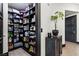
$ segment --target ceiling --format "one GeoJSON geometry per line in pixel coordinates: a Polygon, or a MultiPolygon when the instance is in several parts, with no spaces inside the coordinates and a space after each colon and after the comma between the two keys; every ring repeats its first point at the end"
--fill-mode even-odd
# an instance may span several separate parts
{"type": "Polygon", "coordinates": [[[71,15],[77,13],[78,13],[78,12],[66,10],[65,12],[65,16],[71,15]]]}
{"type": "Polygon", "coordinates": [[[12,8],[14,8],[18,10],[24,10],[28,5],[28,3],[9,3],[8,6],[12,8]]]}

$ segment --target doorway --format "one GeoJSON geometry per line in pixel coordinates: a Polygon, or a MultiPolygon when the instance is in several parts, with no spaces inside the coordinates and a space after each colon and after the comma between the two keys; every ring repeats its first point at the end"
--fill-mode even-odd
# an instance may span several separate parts
{"type": "Polygon", "coordinates": [[[77,22],[76,23],[77,19],[77,15],[74,14],[77,13],[73,11],[69,11],[66,10],[65,14],[66,12],[65,25],[65,40],[68,41],[72,42],[76,42],[77,38],[77,32],[76,34],[77,30],[77,24],[76,26],[77,22]]]}
{"type": "Polygon", "coordinates": [[[21,53],[21,55],[25,54],[29,54],[25,56],[29,56],[28,55],[30,56],[32,55],[35,56],[40,56],[40,17],[39,16],[40,12],[39,9],[40,11],[39,7],[40,9],[40,4],[34,3],[9,3],[8,6],[9,4],[8,9],[9,7],[8,12],[8,17],[9,15],[8,20],[8,47],[9,55],[11,55],[11,54],[15,56],[21,53]],[[25,53],[26,52],[28,53],[25,53]]]}
{"type": "Polygon", "coordinates": [[[77,42],[77,21],[78,17],[76,16],[78,16],[78,12],[74,11],[66,10],[65,13],[65,48],[64,46],[62,50],[63,50],[62,56],[78,56],[79,54],[78,50],[79,46],[79,44],[75,43],[77,42]],[[73,52],[72,53],[72,51],[73,51],[73,52]]]}

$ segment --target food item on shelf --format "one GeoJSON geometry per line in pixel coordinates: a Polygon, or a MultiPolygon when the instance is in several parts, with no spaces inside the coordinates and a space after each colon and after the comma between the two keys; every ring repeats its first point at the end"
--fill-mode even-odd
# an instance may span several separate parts
{"type": "Polygon", "coordinates": [[[30,44],[35,45],[36,43],[36,42],[31,40],[29,43],[30,44]]]}
{"type": "Polygon", "coordinates": [[[19,40],[19,34],[15,34],[17,35],[14,35],[14,40],[13,38],[14,42],[20,41],[19,40]]]}
{"type": "Polygon", "coordinates": [[[23,24],[25,24],[29,23],[29,19],[25,18],[23,18],[23,24]]]}
{"type": "Polygon", "coordinates": [[[31,30],[35,30],[37,28],[35,26],[31,26],[30,29],[31,30]]]}
{"type": "Polygon", "coordinates": [[[29,40],[28,37],[24,37],[23,41],[26,42],[30,41],[29,40]]]}
{"type": "Polygon", "coordinates": [[[14,20],[15,24],[17,21],[19,24],[19,20],[15,19],[14,20]]]}
{"type": "Polygon", "coordinates": [[[21,25],[18,27],[22,29],[19,29],[23,31],[22,28],[23,30],[23,25],[21,25]]]}
{"type": "Polygon", "coordinates": [[[36,53],[36,51],[35,47],[31,46],[30,45],[29,52],[36,53]]]}
{"type": "Polygon", "coordinates": [[[15,18],[19,18],[21,17],[16,14],[13,14],[13,17],[15,18]]]}
{"type": "Polygon", "coordinates": [[[23,37],[23,34],[20,34],[21,37],[23,37]]]}
{"type": "Polygon", "coordinates": [[[30,45],[29,52],[33,52],[33,47],[31,46],[30,45]]]}
{"type": "Polygon", "coordinates": [[[13,27],[8,27],[9,32],[10,31],[13,31],[13,27]]]}
{"type": "Polygon", "coordinates": [[[12,9],[12,11],[18,14],[20,14],[20,12],[16,9],[12,9]]]}
{"type": "Polygon", "coordinates": [[[31,32],[28,34],[32,34],[35,35],[35,32],[31,32]]]}
{"type": "Polygon", "coordinates": [[[35,22],[35,14],[32,19],[32,22],[35,22]]]}
{"type": "Polygon", "coordinates": [[[17,42],[19,43],[15,43],[14,46],[14,47],[18,47],[23,46],[23,43],[21,42],[17,42]]]}
{"type": "Polygon", "coordinates": [[[25,43],[25,47],[28,48],[29,48],[29,44],[27,43],[25,43]]]}
{"type": "Polygon", "coordinates": [[[8,21],[8,25],[13,25],[13,21],[9,19],[8,21]]]}
{"type": "Polygon", "coordinates": [[[13,45],[10,41],[8,47],[9,45],[9,49],[12,49],[13,47],[13,45]]]}
{"type": "Polygon", "coordinates": [[[28,16],[29,14],[29,12],[24,15],[24,16],[28,16]]]}
{"type": "Polygon", "coordinates": [[[22,23],[22,20],[20,18],[20,23],[22,23]]]}
{"type": "Polygon", "coordinates": [[[35,36],[30,36],[31,39],[32,37],[32,39],[37,37],[35,36]]]}
{"type": "Polygon", "coordinates": [[[9,41],[10,42],[12,42],[12,38],[10,36],[9,41]]]}
{"type": "Polygon", "coordinates": [[[29,29],[29,25],[25,26],[24,25],[24,30],[28,30],[29,29]]]}
{"type": "Polygon", "coordinates": [[[16,29],[19,28],[19,24],[17,23],[18,24],[14,24],[14,26],[16,29]]]}
{"type": "Polygon", "coordinates": [[[13,33],[12,32],[8,32],[8,37],[10,37],[8,38],[13,37],[13,33]]]}
{"type": "Polygon", "coordinates": [[[26,33],[25,31],[25,36],[29,36],[27,31],[26,33]]]}

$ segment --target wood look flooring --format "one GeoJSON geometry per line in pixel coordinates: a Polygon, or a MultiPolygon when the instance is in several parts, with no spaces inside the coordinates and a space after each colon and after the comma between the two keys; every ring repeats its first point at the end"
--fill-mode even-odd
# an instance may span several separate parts
{"type": "Polygon", "coordinates": [[[62,56],[79,56],[79,44],[70,42],[66,42],[66,46],[64,48],[63,46],[62,52],[62,56]]]}
{"type": "Polygon", "coordinates": [[[9,52],[9,56],[32,56],[26,52],[26,51],[21,48],[19,48],[15,50],[9,52]]]}

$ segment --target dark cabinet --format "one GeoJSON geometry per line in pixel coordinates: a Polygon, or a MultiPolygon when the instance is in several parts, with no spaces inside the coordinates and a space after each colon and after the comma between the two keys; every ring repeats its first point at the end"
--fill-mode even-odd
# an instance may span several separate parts
{"type": "Polygon", "coordinates": [[[46,56],[57,56],[61,55],[62,51],[62,37],[61,36],[59,37],[50,37],[52,38],[46,37],[46,45],[45,43],[46,47],[45,45],[46,50],[45,48],[46,54],[46,56]]]}

